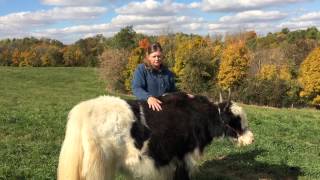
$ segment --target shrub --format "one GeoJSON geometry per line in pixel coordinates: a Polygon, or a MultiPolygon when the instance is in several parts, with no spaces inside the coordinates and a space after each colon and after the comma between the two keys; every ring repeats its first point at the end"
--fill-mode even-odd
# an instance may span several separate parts
{"type": "Polygon", "coordinates": [[[106,49],[99,58],[100,64],[100,69],[99,67],[100,73],[100,77],[104,80],[106,81],[106,90],[109,91],[114,92],[118,92],[122,93],[125,92],[125,88],[124,83],[125,79],[123,75],[123,73],[126,67],[128,60],[128,52],[124,50],[110,49],[106,49]]]}

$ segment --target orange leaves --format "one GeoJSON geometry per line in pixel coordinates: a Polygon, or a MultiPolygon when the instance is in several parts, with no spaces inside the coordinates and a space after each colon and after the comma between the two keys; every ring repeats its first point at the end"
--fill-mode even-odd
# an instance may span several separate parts
{"type": "Polygon", "coordinates": [[[149,47],[149,43],[150,44],[148,39],[146,38],[145,38],[139,41],[139,47],[143,49],[147,49],[149,47]]]}

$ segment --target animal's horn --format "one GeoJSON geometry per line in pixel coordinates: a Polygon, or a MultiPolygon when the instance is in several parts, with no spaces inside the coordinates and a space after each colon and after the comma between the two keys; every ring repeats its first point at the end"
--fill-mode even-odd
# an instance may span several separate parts
{"type": "Polygon", "coordinates": [[[231,101],[231,88],[229,88],[228,91],[228,101],[231,101]]]}

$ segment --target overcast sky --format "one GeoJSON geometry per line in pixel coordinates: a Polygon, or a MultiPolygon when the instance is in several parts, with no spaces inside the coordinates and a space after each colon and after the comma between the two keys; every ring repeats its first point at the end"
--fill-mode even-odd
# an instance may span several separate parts
{"type": "Polygon", "coordinates": [[[166,0],[162,1],[150,0],[143,1],[111,0],[0,0],[0,39],[7,38],[19,38],[28,36],[45,37],[56,39],[66,43],[72,43],[78,39],[93,36],[97,34],[102,34],[106,36],[111,36],[122,28],[129,25],[133,25],[135,31],[151,35],[155,35],[170,32],[178,32],[191,33],[203,35],[213,35],[216,33],[235,32],[247,30],[255,30],[258,34],[262,35],[266,33],[278,31],[287,26],[290,30],[303,29],[313,26],[320,27],[320,0],[197,0],[166,0]]]}

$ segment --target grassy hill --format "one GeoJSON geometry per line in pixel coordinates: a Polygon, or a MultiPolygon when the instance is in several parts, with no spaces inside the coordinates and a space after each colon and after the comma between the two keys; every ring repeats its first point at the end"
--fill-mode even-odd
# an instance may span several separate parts
{"type": "MultiPolygon", "coordinates": [[[[0,172],[0,179],[55,179],[59,153],[64,134],[67,114],[74,105],[83,100],[105,94],[103,82],[99,80],[96,69],[90,68],[16,68],[0,67],[0,172]]],[[[308,109],[278,109],[243,105],[247,113],[250,125],[255,135],[256,140],[254,144],[249,146],[240,148],[233,145],[230,141],[218,139],[207,148],[204,158],[200,164],[199,173],[193,178],[198,180],[212,179],[320,179],[320,111],[308,109]]]]}

